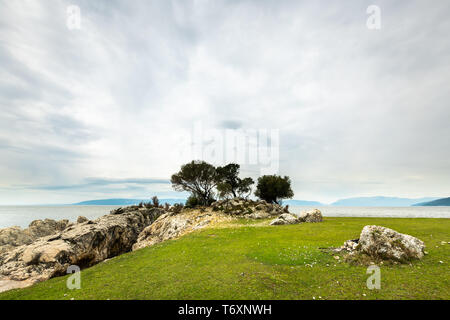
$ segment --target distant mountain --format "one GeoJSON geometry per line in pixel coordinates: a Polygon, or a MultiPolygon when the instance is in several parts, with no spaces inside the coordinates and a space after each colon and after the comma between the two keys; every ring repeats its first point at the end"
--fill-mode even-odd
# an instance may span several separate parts
{"type": "Polygon", "coordinates": [[[281,203],[283,203],[283,205],[296,206],[322,206],[326,205],[316,201],[297,200],[285,200],[281,203]]]}
{"type": "Polygon", "coordinates": [[[427,202],[424,202],[413,204],[413,206],[450,206],[450,197],[446,198],[443,198],[427,202]]]}
{"type": "Polygon", "coordinates": [[[358,197],[338,200],[330,205],[337,206],[356,206],[379,207],[395,207],[410,206],[422,202],[426,202],[438,199],[436,198],[425,198],[411,199],[407,198],[389,197],[378,196],[374,197],[358,197]]]}
{"type": "MultiPolygon", "coordinates": [[[[121,205],[123,205],[121,206],[138,204],[141,202],[151,202],[151,200],[149,199],[123,199],[117,198],[119,199],[107,199],[95,200],[83,201],[72,205],[121,205]]],[[[167,203],[171,205],[175,204],[176,203],[182,203],[184,204],[186,200],[184,199],[158,199],[161,204],[167,203]]]]}

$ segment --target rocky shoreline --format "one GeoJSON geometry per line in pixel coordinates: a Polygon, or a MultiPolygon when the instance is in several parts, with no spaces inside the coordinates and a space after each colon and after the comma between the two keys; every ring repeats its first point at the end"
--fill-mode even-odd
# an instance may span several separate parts
{"type": "MultiPolygon", "coordinates": [[[[23,287],[58,276],[66,274],[67,268],[74,264],[81,269],[89,267],[107,259],[165,241],[178,238],[193,231],[232,220],[238,217],[250,219],[271,219],[271,226],[304,223],[316,223],[322,221],[322,213],[317,209],[297,215],[290,213],[288,208],[266,202],[235,198],[227,201],[218,201],[207,207],[187,208],[178,205],[162,207],[142,204],[113,210],[108,214],[92,221],[80,216],[75,224],[66,220],[56,221],[48,219],[33,221],[27,229],[13,227],[0,230],[0,291],[23,287]]],[[[364,254],[390,259],[404,260],[423,257],[424,243],[410,235],[403,235],[387,228],[375,226],[365,226],[359,240],[348,240],[341,248],[333,249],[334,252],[347,253],[353,256],[364,254]]]]}
{"type": "Polygon", "coordinates": [[[106,215],[92,221],[80,216],[75,224],[66,220],[57,221],[48,219],[33,221],[27,229],[16,227],[0,229],[0,291],[8,290],[17,287],[22,287],[58,276],[64,275],[69,265],[76,265],[82,269],[118,255],[181,236],[192,231],[224,221],[231,220],[238,216],[253,219],[261,219],[279,216],[288,209],[276,204],[269,204],[264,201],[255,201],[236,198],[228,201],[217,201],[210,206],[191,209],[178,206],[155,207],[149,204],[116,209],[106,215]]]}

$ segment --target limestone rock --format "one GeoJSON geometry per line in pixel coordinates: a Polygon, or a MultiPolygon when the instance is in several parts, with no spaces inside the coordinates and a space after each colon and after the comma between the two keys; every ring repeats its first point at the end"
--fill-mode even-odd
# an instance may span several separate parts
{"type": "Polygon", "coordinates": [[[229,200],[221,200],[214,202],[211,206],[214,211],[222,211],[227,214],[235,216],[242,216],[246,218],[253,219],[262,219],[280,215],[284,212],[288,212],[288,208],[283,207],[277,204],[269,204],[265,201],[256,201],[248,199],[238,198],[234,198],[229,200]]]}
{"type": "Polygon", "coordinates": [[[314,209],[314,210],[302,212],[299,217],[300,222],[322,222],[323,220],[323,218],[320,210],[316,209],[314,209]]]}
{"type": "Polygon", "coordinates": [[[359,242],[359,239],[352,239],[354,240],[349,240],[345,241],[344,245],[340,248],[343,250],[345,250],[351,252],[355,250],[356,249],[359,242]]]}
{"type": "Polygon", "coordinates": [[[70,226],[70,222],[67,220],[63,220],[57,221],[50,219],[46,219],[44,220],[36,220],[30,223],[28,228],[22,229],[16,226],[8,228],[0,229],[0,253],[12,250],[16,247],[23,245],[30,244],[34,241],[42,237],[57,233],[61,231],[70,226]]]}
{"type": "Polygon", "coordinates": [[[56,234],[40,238],[31,244],[21,246],[13,250],[0,254],[0,280],[28,281],[33,282],[46,280],[52,277],[63,274],[70,265],[77,265],[81,268],[91,266],[105,259],[130,251],[140,232],[159,217],[165,210],[155,208],[143,211],[137,210],[119,214],[109,214],[88,223],[75,224],[56,234]]]}
{"type": "Polygon", "coordinates": [[[294,224],[299,223],[299,219],[295,216],[293,214],[285,213],[283,214],[282,214],[277,218],[273,220],[270,224],[271,225],[279,225],[294,224]]]}
{"type": "Polygon", "coordinates": [[[424,251],[425,247],[424,242],[410,235],[403,234],[385,227],[373,225],[369,225],[364,227],[360,235],[358,246],[356,248],[357,251],[361,252],[373,257],[380,258],[384,260],[393,260],[402,261],[414,259],[421,259],[424,255],[424,251]]]}
{"type": "Polygon", "coordinates": [[[391,229],[380,226],[372,225],[368,225],[363,228],[359,239],[351,240],[347,240],[342,247],[333,250],[336,252],[340,252],[345,251],[350,252],[350,256],[355,256],[359,254],[365,254],[371,257],[375,260],[388,260],[400,262],[406,262],[415,259],[421,259],[425,253],[425,246],[422,241],[410,235],[403,234],[391,229]]]}

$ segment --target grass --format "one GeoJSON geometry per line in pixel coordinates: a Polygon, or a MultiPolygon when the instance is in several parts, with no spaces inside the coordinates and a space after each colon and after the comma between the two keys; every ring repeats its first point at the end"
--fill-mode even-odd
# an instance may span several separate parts
{"type": "Polygon", "coordinates": [[[253,225],[249,220],[239,220],[222,228],[206,229],[192,233],[181,238],[119,256],[82,271],[81,276],[81,290],[69,290],[66,286],[67,276],[51,279],[28,288],[13,290],[0,294],[0,299],[202,299],[402,299],[450,299],[450,244],[441,244],[441,241],[450,242],[450,219],[364,218],[325,218],[323,223],[280,226],[269,226],[253,225]],[[345,240],[357,238],[362,228],[369,224],[381,225],[418,237],[425,242],[429,254],[419,261],[404,265],[381,266],[381,290],[369,290],[366,285],[366,267],[349,265],[318,249],[322,247],[336,247],[342,245],[345,240]]]}

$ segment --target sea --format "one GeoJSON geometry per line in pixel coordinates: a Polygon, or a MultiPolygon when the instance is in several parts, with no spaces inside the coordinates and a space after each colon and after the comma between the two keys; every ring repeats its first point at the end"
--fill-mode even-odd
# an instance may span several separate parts
{"type": "MultiPolygon", "coordinates": [[[[47,218],[57,220],[67,219],[75,222],[78,216],[84,216],[92,220],[109,213],[112,210],[121,206],[83,205],[68,205],[66,206],[0,206],[0,228],[15,226],[26,228],[32,221],[47,218]]],[[[385,217],[408,218],[450,218],[450,206],[444,207],[359,207],[325,206],[313,207],[307,206],[289,206],[290,212],[298,214],[303,211],[316,208],[320,210],[325,217],[385,217]]]]}

